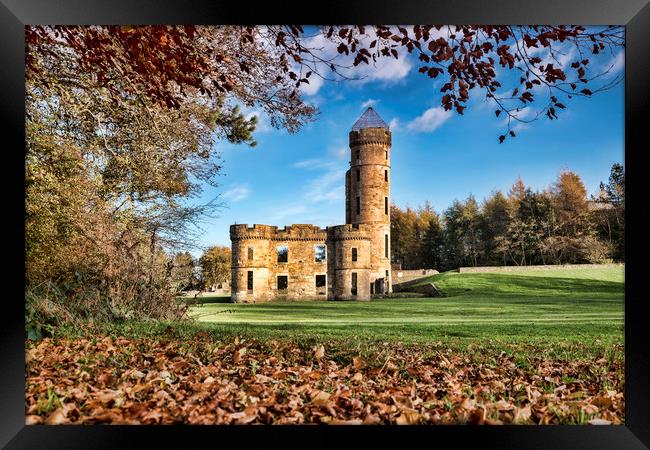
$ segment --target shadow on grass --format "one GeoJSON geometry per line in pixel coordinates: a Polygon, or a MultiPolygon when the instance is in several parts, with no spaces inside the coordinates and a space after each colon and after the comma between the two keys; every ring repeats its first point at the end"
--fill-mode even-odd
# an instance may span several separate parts
{"type": "Polygon", "coordinates": [[[177,299],[186,303],[189,305],[200,305],[204,304],[225,303],[231,303],[231,298],[228,296],[205,296],[201,297],[196,297],[198,298],[190,297],[178,297],[177,299]]]}
{"type": "Polygon", "coordinates": [[[244,324],[204,323],[197,326],[218,335],[243,335],[265,339],[275,339],[289,336],[299,341],[305,338],[332,339],[342,339],[346,340],[359,338],[376,340],[401,341],[417,341],[430,342],[447,338],[460,338],[484,340],[504,339],[525,342],[532,338],[545,340],[550,343],[563,340],[580,342],[585,339],[597,339],[605,341],[622,341],[623,329],[621,324],[577,324],[561,325],[556,324],[540,325],[503,325],[487,324],[482,326],[470,325],[459,325],[455,326],[415,324],[403,325],[370,325],[366,324],[353,328],[335,325],[319,326],[296,324],[244,324]]]}

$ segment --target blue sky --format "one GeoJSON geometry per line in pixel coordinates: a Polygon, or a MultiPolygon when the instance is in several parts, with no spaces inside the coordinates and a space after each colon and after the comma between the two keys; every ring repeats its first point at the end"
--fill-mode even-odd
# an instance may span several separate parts
{"type": "MultiPolygon", "coordinates": [[[[344,175],[349,162],[348,134],[354,122],[370,104],[391,127],[393,135],[391,162],[391,201],[400,206],[418,206],[429,200],[436,211],[441,212],[456,199],[464,199],[471,193],[480,201],[495,190],[507,191],[519,175],[532,189],[543,189],[555,180],[562,169],[574,170],[582,177],[590,194],[597,192],[600,181],[606,181],[612,164],[624,160],[624,83],[590,98],[577,97],[563,101],[567,106],[553,122],[545,118],[517,128],[517,137],[499,144],[497,138],[505,130],[503,119],[495,119],[494,107],[484,102],[484,94],[477,90],[470,91],[471,99],[463,117],[455,113],[444,113],[440,108],[440,83],[417,72],[419,64],[413,57],[387,61],[374,71],[364,70],[365,79],[354,81],[315,83],[304,90],[304,100],[318,106],[320,113],[317,120],[293,135],[271,128],[264,116],[259,116],[260,124],[254,135],[259,144],[254,148],[217,142],[216,148],[221,154],[223,169],[219,187],[205,189],[201,200],[208,200],[218,195],[227,204],[218,217],[204,226],[203,245],[229,245],[229,226],[234,223],[258,223],[282,226],[294,223],[309,223],[324,226],[344,223],[344,175]]],[[[613,55],[605,54],[593,63],[615,65],[614,70],[623,71],[623,53],[613,55]]],[[[254,110],[248,110],[247,114],[259,114],[254,110]]]]}

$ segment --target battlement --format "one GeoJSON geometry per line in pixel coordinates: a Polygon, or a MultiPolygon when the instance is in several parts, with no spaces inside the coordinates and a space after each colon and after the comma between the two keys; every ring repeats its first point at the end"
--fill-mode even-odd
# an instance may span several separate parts
{"type": "Polygon", "coordinates": [[[365,224],[343,224],[345,225],[340,225],[328,227],[328,237],[333,240],[370,240],[370,233],[369,235],[370,228],[365,224]]]}
{"type": "Polygon", "coordinates": [[[235,241],[245,239],[270,239],[278,228],[274,226],[255,224],[250,227],[246,224],[236,224],[230,226],[230,235],[231,241],[235,241]]]}
{"type": "Polygon", "coordinates": [[[260,239],[286,241],[287,240],[307,240],[324,241],[327,236],[327,229],[309,224],[294,224],[280,229],[276,226],[255,224],[250,227],[246,224],[230,225],[230,237],[232,241],[248,239],[260,239]]]}
{"type": "Polygon", "coordinates": [[[324,241],[327,236],[327,230],[311,224],[293,224],[289,226],[286,226],[282,229],[278,229],[274,234],[273,239],[282,241],[287,240],[309,240],[324,241]]]}
{"type": "Polygon", "coordinates": [[[358,145],[377,144],[391,146],[392,138],[391,132],[384,128],[366,128],[356,131],[350,131],[349,136],[349,143],[350,147],[360,146],[358,145]]]}

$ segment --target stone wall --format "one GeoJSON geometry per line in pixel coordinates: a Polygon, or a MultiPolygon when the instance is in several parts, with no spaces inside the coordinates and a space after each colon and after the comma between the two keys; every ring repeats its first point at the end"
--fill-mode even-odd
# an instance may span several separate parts
{"type": "Polygon", "coordinates": [[[231,236],[233,253],[232,280],[232,300],[238,302],[256,302],[277,299],[295,300],[299,299],[370,300],[371,262],[373,252],[369,233],[373,230],[372,226],[364,224],[347,224],[323,229],[310,225],[293,225],[284,229],[265,225],[235,225],[231,226],[231,236]],[[316,248],[320,245],[326,245],[326,260],[322,262],[315,261],[316,248]],[[288,250],[287,262],[278,261],[277,246],[286,246],[288,250]],[[278,276],[286,276],[288,281],[288,289],[280,291],[278,285],[278,276]],[[324,289],[316,287],[316,275],[326,275],[326,285],[324,289]],[[248,289],[248,271],[253,271],[253,290],[248,289]],[[357,284],[356,293],[352,289],[353,274],[356,275],[357,284]],[[353,249],[356,249],[356,262],[352,259],[353,249]],[[253,251],[253,258],[249,259],[249,248],[253,251]]]}
{"type": "Polygon", "coordinates": [[[461,267],[455,270],[460,273],[478,273],[501,272],[520,272],[534,270],[545,270],[568,269],[590,269],[594,268],[596,269],[605,268],[624,267],[624,264],[612,263],[614,264],[576,264],[554,265],[541,265],[519,266],[495,266],[473,267],[461,267]]]}
{"type": "Polygon", "coordinates": [[[232,297],[234,301],[241,302],[263,301],[276,298],[293,299],[326,299],[332,288],[331,275],[328,271],[328,261],[331,257],[331,248],[327,243],[327,230],[311,225],[296,224],[280,229],[274,226],[258,225],[251,227],[245,225],[231,225],[231,237],[233,254],[232,279],[232,297]],[[322,263],[315,260],[317,245],[324,245],[326,249],[326,258],[322,263]],[[278,247],[286,246],[288,250],[287,262],[278,261],[278,247]],[[326,289],[316,289],[316,275],[326,275],[326,289]],[[286,276],[288,283],[287,290],[278,290],[278,276],[286,276]],[[248,290],[248,270],[253,272],[253,291],[248,290]],[[249,259],[249,248],[253,250],[253,258],[249,259]]]}
{"type": "Polygon", "coordinates": [[[397,284],[413,280],[420,278],[431,276],[440,273],[434,269],[400,270],[399,270],[393,270],[393,283],[397,284]]]}

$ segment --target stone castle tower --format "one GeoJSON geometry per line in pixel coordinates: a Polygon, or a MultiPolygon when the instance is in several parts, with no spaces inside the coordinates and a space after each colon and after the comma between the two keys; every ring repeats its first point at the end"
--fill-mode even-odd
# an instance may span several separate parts
{"type": "Polygon", "coordinates": [[[275,226],[263,225],[231,225],[230,234],[232,245],[232,274],[231,297],[234,302],[253,302],[270,300],[276,298],[296,299],[369,300],[373,294],[392,293],[390,258],[390,164],[391,134],[388,126],[372,108],[368,108],[353,126],[349,136],[349,144],[351,152],[350,167],[345,176],[346,200],[345,204],[346,224],[322,229],[314,225],[296,224],[279,229],[275,226]]]}
{"type": "Polygon", "coordinates": [[[371,255],[371,294],[389,292],[391,288],[390,277],[391,273],[390,262],[390,165],[391,133],[388,126],[370,106],[353,126],[349,136],[349,144],[351,151],[350,169],[346,172],[346,223],[358,225],[363,223],[368,228],[373,251],[371,255]]]}

